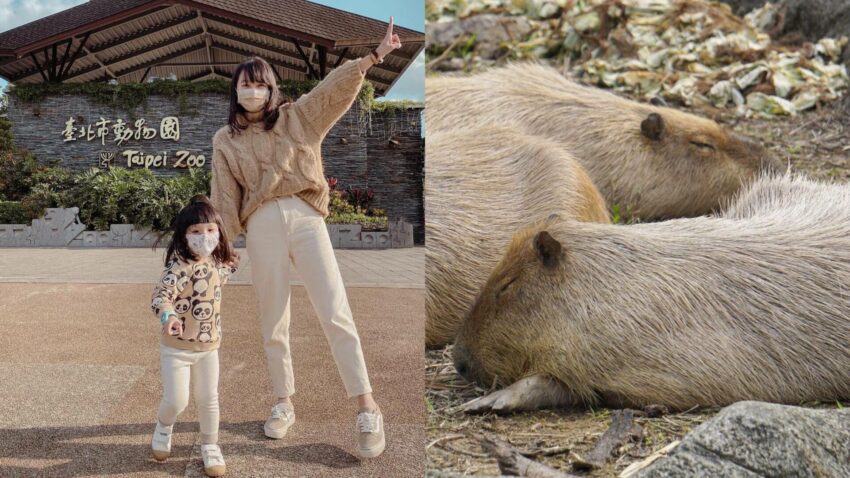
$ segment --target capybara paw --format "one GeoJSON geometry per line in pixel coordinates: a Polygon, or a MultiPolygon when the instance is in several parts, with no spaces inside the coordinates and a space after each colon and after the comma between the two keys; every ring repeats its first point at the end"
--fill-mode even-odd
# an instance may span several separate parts
{"type": "Polygon", "coordinates": [[[524,409],[524,404],[521,396],[509,388],[498,390],[485,396],[477,398],[468,402],[462,406],[461,410],[467,413],[484,413],[488,412],[503,413],[509,413],[524,409]]]}

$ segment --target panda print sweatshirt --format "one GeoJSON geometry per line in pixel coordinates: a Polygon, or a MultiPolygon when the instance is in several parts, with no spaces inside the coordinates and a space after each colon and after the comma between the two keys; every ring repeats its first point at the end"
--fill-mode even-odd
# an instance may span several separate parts
{"type": "Polygon", "coordinates": [[[161,343],[175,348],[199,351],[213,350],[219,347],[221,338],[220,304],[222,295],[221,288],[238,268],[215,263],[211,256],[197,261],[173,260],[169,262],[154,289],[151,301],[151,309],[159,319],[162,312],[171,311],[177,316],[183,327],[182,333],[178,335],[161,334],[161,343]]]}

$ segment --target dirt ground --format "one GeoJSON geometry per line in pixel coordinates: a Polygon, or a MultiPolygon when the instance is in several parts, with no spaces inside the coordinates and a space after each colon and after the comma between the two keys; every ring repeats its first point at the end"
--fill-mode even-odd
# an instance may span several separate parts
{"type": "MultiPolygon", "coordinates": [[[[621,446],[603,468],[592,470],[577,470],[572,466],[579,456],[590,451],[610,423],[611,409],[582,409],[522,413],[504,417],[493,415],[467,415],[457,410],[458,405],[487,392],[469,384],[457,376],[451,362],[451,347],[427,352],[426,371],[427,439],[426,468],[432,476],[449,476],[453,473],[473,475],[500,475],[496,458],[483,452],[475,434],[488,434],[505,440],[532,459],[580,476],[599,477],[617,476],[630,464],[641,460],[675,440],[680,439],[692,429],[712,417],[718,410],[696,410],[653,418],[639,417],[635,420],[644,430],[643,439],[621,446]]],[[[796,116],[771,119],[737,118],[725,111],[681,108],[686,111],[713,119],[737,131],[757,139],[792,169],[823,180],[844,182],[850,179],[850,96],[796,116]]],[[[801,405],[835,407],[842,404],[807,403],[801,405]]],[[[470,72],[478,68],[462,68],[470,72]]]]}

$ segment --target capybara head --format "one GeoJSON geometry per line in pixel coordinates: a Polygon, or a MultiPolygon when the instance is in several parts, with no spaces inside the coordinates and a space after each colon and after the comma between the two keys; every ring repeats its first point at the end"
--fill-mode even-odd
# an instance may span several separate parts
{"type": "Polygon", "coordinates": [[[765,148],[754,140],[726,129],[716,122],[670,108],[647,105],[635,106],[631,127],[636,148],[631,153],[636,161],[631,165],[637,175],[629,179],[632,183],[620,182],[617,186],[622,202],[621,206],[634,209],[638,216],[657,219],[700,215],[715,211],[733,197],[741,188],[762,173],[777,171],[777,163],[765,148]],[[667,184],[661,185],[651,183],[650,176],[666,178],[667,184]]]}
{"type": "Polygon", "coordinates": [[[558,355],[565,345],[557,342],[560,335],[545,333],[550,323],[545,316],[545,311],[557,306],[551,293],[559,288],[556,283],[564,281],[564,250],[559,242],[545,231],[545,225],[560,218],[553,213],[549,218],[523,229],[515,235],[502,260],[494,269],[464,320],[456,339],[453,351],[455,367],[460,375],[485,387],[495,384],[506,386],[525,376],[545,372],[547,362],[552,362],[544,357],[558,355]],[[547,303],[545,308],[534,307],[542,301],[547,303]]]}

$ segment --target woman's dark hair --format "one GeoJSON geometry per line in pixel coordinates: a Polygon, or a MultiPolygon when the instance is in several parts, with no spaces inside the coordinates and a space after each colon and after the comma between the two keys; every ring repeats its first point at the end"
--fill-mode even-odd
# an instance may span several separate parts
{"type": "Polygon", "coordinates": [[[238,102],[237,90],[239,78],[243,71],[248,81],[264,83],[270,91],[269,98],[262,111],[265,131],[271,129],[277,121],[279,114],[278,107],[283,101],[278,87],[273,69],[268,62],[257,56],[253,56],[238,65],[232,75],[230,90],[230,103],[228,121],[231,136],[247,128],[247,124],[238,123],[238,113],[243,115],[247,112],[238,102]]]}
{"type": "MultiPolygon", "coordinates": [[[[217,223],[219,231],[219,243],[211,256],[219,263],[226,263],[236,258],[236,254],[229,240],[221,218],[206,195],[199,194],[191,198],[190,203],[178,213],[173,222],[172,229],[173,234],[169,243],[165,259],[166,268],[172,260],[177,259],[187,262],[198,259],[188,246],[185,235],[190,226],[201,223],[217,223]]],[[[153,246],[154,250],[167,231],[158,237],[153,246]]]]}

